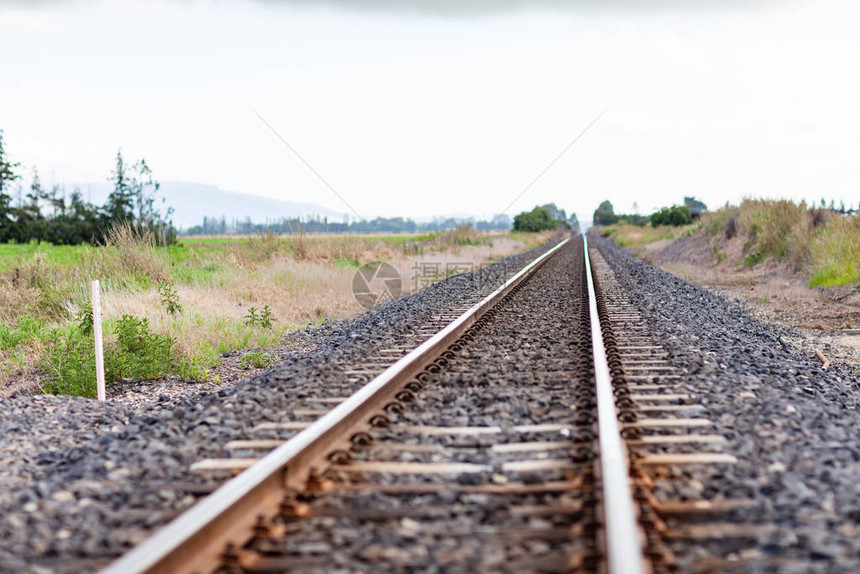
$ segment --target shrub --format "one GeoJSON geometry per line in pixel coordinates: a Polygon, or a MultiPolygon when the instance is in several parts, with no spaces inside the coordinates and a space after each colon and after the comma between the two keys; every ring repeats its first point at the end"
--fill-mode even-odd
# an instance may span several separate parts
{"type": "Polygon", "coordinates": [[[559,225],[558,221],[554,220],[549,210],[543,207],[538,206],[529,212],[522,212],[514,217],[513,230],[525,232],[536,232],[552,230],[556,229],[559,225]]]}
{"type": "Polygon", "coordinates": [[[686,225],[692,223],[692,218],[689,207],[685,205],[681,206],[676,205],[669,207],[665,207],[654,213],[650,217],[650,221],[653,228],[661,225],[676,226],[686,225]]]}
{"type": "MultiPolygon", "coordinates": [[[[46,372],[47,380],[43,388],[45,392],[53,394],[62,394],[95,398],[97,393],[95,374],[95,350],[93,337],[83,334],[74,324],[63,328],[53,329],[49,336],[47,344],[41,356],[40,367],[46,372]]],[[[105,356],[106,367],[108,362],[105,356]]]]}
{"type": "Polygon", "coordinates": [[[164,281],[158,284],[157,289],[158,293],[162,298],[161,303],[169,315],[174,315],[178,313],[182,313],[182,306],[178,301],[178,295],[174,285],[168,282],[164,281]]]}
{"type": "MultiPolygon", "coordinates": [[[[188,368],[187,361],[174,348],[175,340],[167,336],[151,332],[147,320],[123,314],[107,335],[113,335],[116,341],[106,341],[104,351],[105,380],[107,384],[124,379],[151,379],[165,376],[175,369],[188,368]]],[[[63,328],[56,328],[50,331],[39,364],[48,376],[44,391],[50,393],[89,397],[96,397],[95,360],[95,348],[90,325],[89,333],[84,328],[85,320],[75,324],[71,324],[63,328]]]]}
{"type": "Polygon", "coordinates": [[[644,227],[650,222],[650,218],[648,216],[636,214],[627,214],[619,216],[619,223],[623,224],[627,224],[639,227],[644,227]]]}
{"type": "Polygon", "coordinates": [[[116,344],[110,366],[116,370],[116,374],[111,380],[120,380],[124,378],[135,379],[149,379],[156,378],[166,375],[177,362],[177,356],[174,350],[175,340],[171,337],[151,332],[149,326],[148,319],[124,315],[115,323],[116,344]]]}

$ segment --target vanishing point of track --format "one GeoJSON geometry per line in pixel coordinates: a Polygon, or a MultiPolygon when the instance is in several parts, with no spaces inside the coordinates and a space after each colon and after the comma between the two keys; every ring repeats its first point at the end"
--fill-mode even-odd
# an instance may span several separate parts
{"type": "MultiPolygon", "coordinates": [[[[711,517],[747,506],[747,501],[658,501],[648,490],[654,470],[704,464],[731,464],[735,459],[718,451],[723,437],[704,433],[711,422],[687,415],[700,408],[671,386],[679,376],[653,340],[598,253],[589,250],[586,238],[578,236],[558,242],[472,307],[459,314],[415,349],[392,349],[393,363],[358,389],[310,424],[286,422],[271,427],[300,431],[286,441],[237,441],[236,449],[250,451],[274,449],[261,458],[201,461],[198,470],[244,470],[106,569],[107,573],[152,572],[259,572],[327,570],[319,558],[309,563],[288,555],[286,539],[304,535],[291,525],[308,521],[315,513],[312,502],[341,491],[357,497],[371,492],[406,501],[403,506],[379,510],[371,517],[356,508],[356,497],[340,501],[334,516],[375,522],[407,518],[409,527],[432,531],[433,520],[444,531],[456,531],[453,516],[466,515],[487,528],[472,535],[505,539],[496,567],[479,562],[476,567],[516,571],[605,571],[617,574],[671,571],[673,540],[720,539],[733,525],[713,522],[711,517]],[[560,288],[570,298],[567,334],[553,339],[555,347],[537,351],[537,360],[523,369],[551,368],[525,390],[501,391],[522,394],[524,404],[544,404],[524,422],[510,419],[505,425],[408,425],[409,414],[426,394],[430,398],[444,373],[470,370],[470,349],[479,345],[486,331],[523,318],[518,300],[548,265],[563,266],[571,285],[560,288]],[[457,508],[440,513],[438,495],[455,490],[464,497],[457,508]],[[495,512],[479,510],[486,497],[496,497],[495,512]],[[385,453],[420,453],[406,462],[385,453]],[[396,477],[418,476],[405,482],[396,477]]],[[[424,421],[442,420],[446,415],[427,400],[424,421]]],[[[415,557],[393,555],[402,567],[421,568],[415,557]]],[[[519,375],[508,381],[502,372],[500,380],[516,387],[519,375]]],[[[456,570],[456,557],[447,566],[456,570]]]]}

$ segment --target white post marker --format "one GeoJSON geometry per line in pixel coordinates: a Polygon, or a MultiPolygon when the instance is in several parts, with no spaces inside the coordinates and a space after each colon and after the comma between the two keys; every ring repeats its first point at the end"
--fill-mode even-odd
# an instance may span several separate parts
{"type": "Polygon", "coordinates": [[[100,285],[97,279],[92,282],[92,299],[93,327],[95,342],[95,354],[97,386],[98,401],[106,401],[103,347],[103,340],[102,325],[100,307],[100,285]]]}

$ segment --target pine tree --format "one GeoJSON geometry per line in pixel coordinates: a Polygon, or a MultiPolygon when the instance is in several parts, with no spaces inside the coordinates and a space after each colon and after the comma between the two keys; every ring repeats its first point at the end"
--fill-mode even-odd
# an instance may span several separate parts
{"type": "Polygon", "coordinates": [[[12,198],[10,194],[12,183],[21,177],[14,172],[21,164],[10,162],[7,158],[3,141],[3,131],[0,129],[0,242],[5,242],[12,239],[14,230],[13,228],[16,218],[14,218],[14,211],[11,205],[12,198]]]}
{"type": "Polygon", "coordinates": [[[104,207],[107,228],[125,222],[133,222],[134,218],[133,208],[134,204],[134,191],[131,186],[130,176],[120,149],[116,155],[116,166],[109,181],[115,185],[104,207]]]}

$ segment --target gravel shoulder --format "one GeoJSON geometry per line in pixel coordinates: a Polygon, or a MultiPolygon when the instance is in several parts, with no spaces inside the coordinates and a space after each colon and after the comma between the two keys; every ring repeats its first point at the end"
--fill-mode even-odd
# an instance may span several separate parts
{"type": "Polygon", "coordinates": [[[753,267],[744,266],[743,240],[737,238],[730,240],[716,239],[699,231],[671,242],[661,241],[629,248],[634,255],[685,280],[691,281],[716,294],[739,305],[749,314],[763,321],[787,327],[797,334],[792,340],[810,356],[815,356],[815,349],[820,350],[829,360],[850,363],[860,367],[860,336],[842,334],[841,329],[860,328],[860,285],[849,285],[831,288],[808,287],[808,278],[787,263],[770,260],[753,267]],[[714,248],[715,244],[720,252],[719,258],[714,248]]]}
{"type": "Polygon", "coordinates": [[[703,495],[709,498],[752,498],[760,501],[763,509],[759,520],[775,524],[777,529],[759,540],[746,572],[848,572],[860,570],[860,484],[856,479],[860,470],[860,381],[855,364],[835,360],[828,372],[801,347],[791,343],[802,335],[787,326],[763,322],[747,313],[740,305],[646,263],[605,239],[594,237],[591,243],[597,246],[615,272],[617,280],[627,290],[652,328],[652,335],[661,340],[678,368],[688,373],[685,386],[707,410],[707,417],[717,423],[717,432],[729,440],[727,451],[739,458],[738,465],[701,470],[696,479],[705,486],[703,495]]]}

